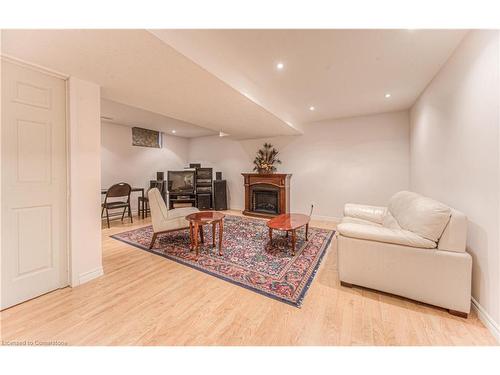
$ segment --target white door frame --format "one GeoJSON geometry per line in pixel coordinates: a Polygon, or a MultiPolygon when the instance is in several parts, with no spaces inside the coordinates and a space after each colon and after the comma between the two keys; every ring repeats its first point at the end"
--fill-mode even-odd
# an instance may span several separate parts
{"type": "Polygon", "coordinates": [[[65,126],[66,136],[65,138],[66,160],[66,228],[67,270],[66,285],[61,285],[60,288],[72,285],[72,266],[71,230],[70,232],[71,225],[70,220],[71,216],[70,193],[71,180],[70,182],[71,162],[70,135],[69,110],[69,75],[64,74],[18,58],[2,53],[0,56],[1,61],[12,63],[22,67],[40,72],[44,74],[52,76],[56,78],[61,79],[65,82],[65,126]]]}

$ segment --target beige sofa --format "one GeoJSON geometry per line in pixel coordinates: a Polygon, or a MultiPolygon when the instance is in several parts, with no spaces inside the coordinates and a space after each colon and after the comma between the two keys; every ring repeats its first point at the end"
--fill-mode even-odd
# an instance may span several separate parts
{"type": "Polygon", "coordinates": [[[467,219],[464,214],[441,203],[412,192],[404,191],[397,193],[391,198],[387,207],[346,204],[344,210],[344,217],[338,227],[338,263],[339,275],[342,285],[347,286],[358,285],[394,294],[448,309],[450,313],[466,317],[470,310],[472,257],[465,251],[466,245],[467,219]]]}

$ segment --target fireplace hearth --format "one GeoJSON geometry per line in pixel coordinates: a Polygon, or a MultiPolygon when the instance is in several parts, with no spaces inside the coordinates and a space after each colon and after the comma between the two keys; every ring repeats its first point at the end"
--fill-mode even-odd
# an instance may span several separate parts
{"type": "Polygon", "coordinates": [[[289,208],[290,194],[289,190],[291,174],[265,174],[243,173],[245,184],[245,209],[242,214],[251,216],[270,217],[274,217],[280,214],[289,212],[289,208]]]}

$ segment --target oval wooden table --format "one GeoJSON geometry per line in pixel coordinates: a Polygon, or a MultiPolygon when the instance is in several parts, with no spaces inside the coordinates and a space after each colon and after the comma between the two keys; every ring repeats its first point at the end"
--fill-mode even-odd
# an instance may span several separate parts
{"type": "Polygon", "coordinates": [[[287,214],[282,214],[268,221],[267,225],[269,229],[270,244],[272,245],[273,239],[272,234],[273,230],[277,230],[286,231],[286,235],[288,236],[288,232],[292,232],[292,253],[293,257],[295,254],[296,234],[296,230],[305,225],[305,236],[306,242],[308,239],[308,231],[310,216],[303,214],[289,213],[287,214]]]}
{"type": "Polygon", "coordinates": [[[185,219],[189,221],[190,227],[190,232],[191,248],[196,250],[197,257],[199,253],[199,250],[198,233],[202,243],[204,243],[203,232],[203,225],[212,224],[213,246],[215,249],[216,245],[216,225],[219,224],[219,255],[222,255],[223,222],[225,215],[219,212],[209,211],[201,211],[186,216],[185,219]]]}

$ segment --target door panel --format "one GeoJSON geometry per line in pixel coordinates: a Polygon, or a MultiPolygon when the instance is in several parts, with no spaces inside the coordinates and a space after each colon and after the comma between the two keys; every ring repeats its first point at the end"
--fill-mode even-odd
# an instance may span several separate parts
{"type": "Polygon", "coordinates": [[[18,265],[16,278],[28,276],[38,272],[47,270],[54,267],[52,256],[52,242],[50,229],[52,218],[51,206],[42,206],[40,207],[33,207],[16,209],[17,219],[13,222],[14,235],[18,242],[14,248],[17,252],[18,265]],[[32,251],[35,247],[38,251],[32,251]]]}
{"type": "Polygon", "coordinates": [[[31,106],[39,107],[50,110],[51,106],[51,95],[50,90],[44,87],[38,87],[28,83],[19,81],[15,81],[15,96],[13,99],[13,101],[31,106]]]}
{"type": "Polygon", "coordinates": [[[68,284],[67,266],[68,255],[67,246],[66,123],[66,84],[64,80],[2,59],[2,240],[2,309],[24,301],[68,284]]]}
{"type": "Polygon", "coordinates": [[[18,149],[17,162],[17,174],[18,182],[39,182],[50,183],[50,169],[51,161],[50,124],[31,121],[17,120],[17,145],[18,149]]]}

